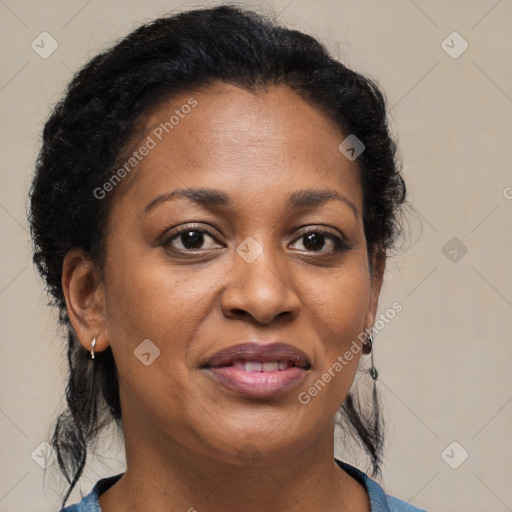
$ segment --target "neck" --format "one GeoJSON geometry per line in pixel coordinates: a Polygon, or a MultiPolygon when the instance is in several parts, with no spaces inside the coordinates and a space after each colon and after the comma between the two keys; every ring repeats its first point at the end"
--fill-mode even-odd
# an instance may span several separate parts
{"type": "Polygon", "coordinates": [[[128,428],[134,423],[125,421],[126,472],[116,484],[100,496],[100,505],[103,512],[117,512],[125,509],[134,512],[178,512],[189,511],[228,512],[238,510],[257,512],[264,510],[271,512],[302,512],[310,510],[366,512],[370,510],[368,495],[362,485],[337,466],[334,460],[334,423],[310,446],[286,460],[275,460],[255,457],[251,462],[250,453],[245,465],[230,463],[189,449],[156,432],[140,434],[136,429],[128,428]]]}

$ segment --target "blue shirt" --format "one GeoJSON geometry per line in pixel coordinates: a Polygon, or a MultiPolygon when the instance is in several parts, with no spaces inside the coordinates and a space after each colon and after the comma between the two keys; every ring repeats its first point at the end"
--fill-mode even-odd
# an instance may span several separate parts
{"type": "MultiPolygon", "coordinates": [[[[387,495],[380,485],[358,469],[344,462],[339,461],[335,459],[337,464],[349,474],[365,486],[370,500],[371,508],[371,512],[426,512],[425,510],[417,508],[403,501],[391,496],[387,495]]],[[[99,480],[88,494],[82,498],[79,503],[62,508],[59,512],[101,512],[99,501],[99,496],[119,480],[124,473],[122,473],[99,480]]]]}

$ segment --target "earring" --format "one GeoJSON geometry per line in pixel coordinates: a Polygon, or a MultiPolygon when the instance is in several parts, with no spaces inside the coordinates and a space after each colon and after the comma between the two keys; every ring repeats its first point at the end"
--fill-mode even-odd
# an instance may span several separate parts
{"type": "Polygon", "coordinates": [[[373,342],[374,341],[373,334],[370,333],[367,338],[367,340],[363,343],[362,350],[363,354],[368,355],[372,352],[373,342]]]}
{"type": "Polygon", "coordinates": [[[95,358],[94,349],[96,342],[96,337],[92,340],[91,344],[90,359],[94,359],[95,358]]]}
{"type": "Polygon", "coordinates": [[[367,355],[371,353],[371,365],[370,372],[369,372],[373,380],[375,381],[377,380],[379,375],[377,370],[374,364],[373,353],[373,346],[374,340],[373,335],[371,332],[368,337],[366,342],[363,345],[362,352],[367,355]]]}

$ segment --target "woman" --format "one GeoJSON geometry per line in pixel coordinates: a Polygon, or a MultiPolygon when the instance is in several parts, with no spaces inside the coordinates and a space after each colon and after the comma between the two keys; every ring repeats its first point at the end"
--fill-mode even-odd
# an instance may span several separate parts
{"type": "Polygon", "coordinates": [[[333,459],[335,419],[341,418],[349,441],[352,435],[367,452],[374,476],[380,472],[383,438],[373,363],[361,376],[374,384],[369,398],[353,384],[362,355],[372,354],[372,333],[387,254],[400,231],[399,217],[406,189],[396,164],[395,147],[388,131],[384,99],[376,84],[331,59],[323,46],[308,35],[283,28],[251,11],[225,6],[185,12],[144,25],[86,65],[74,78],[46,125],[31,194],[30,222],[35,246],[34,259],[68,331],[69,378],[66,410],[57,418],[52,441],[60,469],[70,485],[62,507],[83,471],[87,452],[102,428],[114,419],[125,441],[127,471],[101,480],[85,498],[62,511],[278,511],[413,511],[418,509],[386,494],[374,480],[348,463],[333,459]]]}

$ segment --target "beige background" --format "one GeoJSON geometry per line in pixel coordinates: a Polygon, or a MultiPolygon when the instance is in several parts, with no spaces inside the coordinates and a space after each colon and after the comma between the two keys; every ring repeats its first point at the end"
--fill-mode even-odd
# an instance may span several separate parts
{"type": "MultiPolygon", "coordinates": [[[[380,309],[383,313],[396,300],[404,307],[377,337],[376,358],[389,429],[383,483],[389,492],[432,511],[503,512],[512,509],[512,435],[512,338],[512,279],[511,260],[512,173],[510,153],[512,137],[512,5],[511,1],[368,0],[244,2],[277,13],[282,21],[319,36],[345,63],[377,79],[388,95],[394,131],[398,136],[410,198],[419,213],[410,219],[410,249],[390,260],[380,309]],[[451,58],[440,43],[456,30],[470,46],[457,58],[451,58]],[[455,441],[459,444],[444,457],[455,466],[466,450],[470,457],[455,470],[442,459],[443,450],[455,441]],[[456,246],[442,249],[452,237],[457,237],[456,246]],[[463,243],[468,251],[461,259],[463,243]]],[[[30,242],[26,220],[26,197],[43,121],[75,70],[98,51],[142,22],[177,8],[196,7],[201,3],[154,0],[135,1],[63,0],[56,1],[0,0],[0,37],[2,61],[0,80],[1,131],[0,136],[0,227],[1,231],[0,304],[3,352],[0,362],[0,512],[58,511],[57,482],[31,458],[45,438],[49,424],[63,401],[66,364],[64,344],[31,263],[30,242]],[[48,31],[60,46],[44,60],[30,46],[42,31],[48,31]]],[[[104,464],[91,465],[81,483],[83,493],[98,479],[123,470],[122,452],[114,445],[104,450],[104,464]]],[[[463,42],[452,35],[447,41],[452,53],[461,49],[463,42]]],[[[81,498],[76,491],[68,504],[81,498]]]]}

